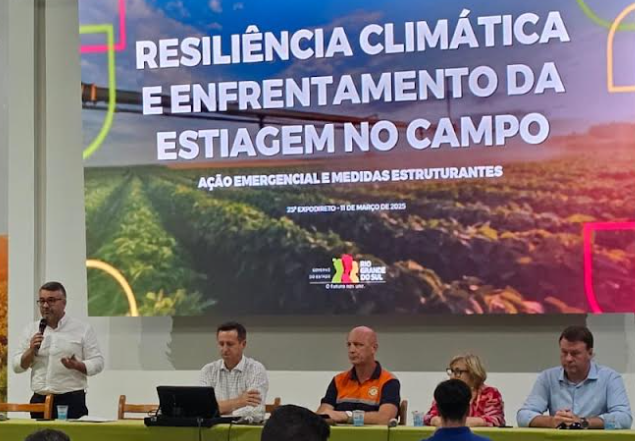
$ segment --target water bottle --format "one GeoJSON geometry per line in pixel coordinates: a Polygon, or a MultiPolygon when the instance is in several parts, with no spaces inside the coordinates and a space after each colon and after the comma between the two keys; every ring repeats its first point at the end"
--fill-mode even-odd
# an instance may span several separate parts
{"type": "Polygon", "coordinates": [[[604,419],[604,429],[607,430],[613,430],[618,429],[616,420],[614,415],[610,414],[608,414],[604,419]]]}

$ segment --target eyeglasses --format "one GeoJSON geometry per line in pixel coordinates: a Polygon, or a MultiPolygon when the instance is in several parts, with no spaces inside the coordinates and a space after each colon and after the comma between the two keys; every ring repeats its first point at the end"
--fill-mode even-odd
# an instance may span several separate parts
{"type": "Polygon", "coordinates": [[[462,374],[469,373],[469,370],[464,370],[456,368],[457,369],[448,368],[447,367],[446,372],[449,377],[460,377],[462,374]]]}
{"type": "Polygon", "coordinates": [[[36,303],[40,306],[47,304],[51,306],[56,304],[59,301],[64,300],[60,298],[56,298],[50,297],[48,298],[41,298],[36,301],[36,303]]]}

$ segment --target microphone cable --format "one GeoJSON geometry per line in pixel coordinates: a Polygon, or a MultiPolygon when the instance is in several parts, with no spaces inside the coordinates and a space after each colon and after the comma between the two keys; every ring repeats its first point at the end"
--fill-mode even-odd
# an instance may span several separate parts
{"type": "Polygon", "coordinates": [[[230,436],[232,427],[233,427],[234,422],[232,419],[229,423],[229,427],[227,433],[227,441],[230,441],[231,437],[230,436]]]}

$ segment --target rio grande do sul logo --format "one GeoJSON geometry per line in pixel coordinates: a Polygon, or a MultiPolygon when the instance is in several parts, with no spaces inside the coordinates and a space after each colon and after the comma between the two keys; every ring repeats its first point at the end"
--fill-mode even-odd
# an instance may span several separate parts
{"type": "Polygon", "coordinates": [[[338,257],[332,257],[332,266],[328,267],[313,267],[309,276],[309,283],[315,285],[322,285],[327,289],[358,289],[363,288],[370,284],[385,283],[386,271],[386,266],[374,264],[371,260],[361,259],[356,259],[352,254],[343,254],[338,257]]]}
{"type": "Polygon", "coordinates": [[[331,281],[333,283],[359,283],[359,279],[358,275],[359,271],[359,263],[353,259],[353,256],[349,254],[344,254],[339,258],[332,258],[335,273],[331,281]]]}
{"type": "Polygon", "coordinates": [[[373,264],[371,260],[355,260],[353,256],[349,254],[343,254],[341,257],[332,259],[334,273],[330,283],[335,284],[354,284],[385,283],[386,267],[373,264]]]}

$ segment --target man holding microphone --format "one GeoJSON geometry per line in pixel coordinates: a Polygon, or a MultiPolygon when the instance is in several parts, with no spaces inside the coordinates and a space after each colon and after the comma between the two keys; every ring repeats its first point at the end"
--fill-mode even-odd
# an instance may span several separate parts
{"type": "MultiPolygon", "coordinates": [[[[66,299],[66,290],[60,282],[48,282],[41,287],[37,301],[42,319],[31,324],[24,331],[17,350],[13,357],[13,368],[16,373],[22,373],[31,368],[31,387],[34,393],[30,403],[43,403],[49,394],[53,394],[53,414],[57,419],[57,406],[63,405],[68,406],[68,418],[76,419],[88,414],[85,393],[87,386],[87,377],[97,374],[103,370],[104,359],[100,351],[95,332],[90,325],[65,315],[66,299]]],[[[42,414],[31,414],[36,419],[42,414]]]]}

